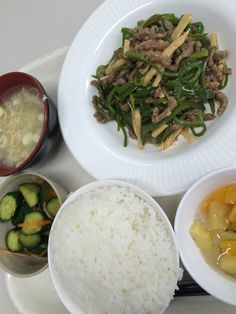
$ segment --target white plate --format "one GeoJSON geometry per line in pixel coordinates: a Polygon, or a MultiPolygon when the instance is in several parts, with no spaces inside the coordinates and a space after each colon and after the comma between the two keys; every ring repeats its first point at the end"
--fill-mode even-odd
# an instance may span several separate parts
{"type": "Polygon", "coordinates": [[[91,75],[95,73],[96,67],[107,62],[115,49],[119,47],[121,39],[120,31],[123,26],[134,27],[138,20],[147,18],[151,15],[158,12],[174,12],[179,16],[185,12],[192,12],[194,20],[203,22],[208,32],[217,31],[221,48],[227,48],[231,53],[228,63],[234,70],[236,63],[233,53],[236,49],[236,41],[232,40],[236,33],[236,21],[233,17],[236,12],[236,2],[232,0],[207,0],[203,1],[185,0],[178,1],[172,0],[147,1],[143,0],[109,0],[102,4],[91,16],[78,33],[70,49],[63,67],[59,87],[59,117],[63,135],[70,150],[79,163],[92,175],[98,179],[117,179],[127,181],[137,185],[153,196],[175,194],[186,189],[198,178],[207,172],[217,168],[234,162],[236,155],[236,146],[234,142],[236,131],[234,124],[236,117],[236,112],[233,106],[233,90],[236,81],[235,74],[231,76],[226,91],[230,103],[225,114],[211,125],[207,133],[194,144],[190,145],[184,142],[165,152],[159,152],[153,145],[146,145],[144,151],[138,150],[136,141],[130,140],[127,149],[122,146],[122,133],[117,133],[115,123],[108,123],[104,125],[97,123],[93,115],[94,111],[91,100],[95,92],[95,88],[90,85],[91,75]]]}

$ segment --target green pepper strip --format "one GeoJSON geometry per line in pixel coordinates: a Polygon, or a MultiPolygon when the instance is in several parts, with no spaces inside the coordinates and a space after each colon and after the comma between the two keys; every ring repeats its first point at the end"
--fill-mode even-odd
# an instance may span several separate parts
{"type": "Polygon", "coordinates": [[[179,20],[174,14],[157,14],[153,15],[141,24],[141,27],[144,28],[150,26],[166,19],[172,23],[175,27],[178,24],[179,20]]]}
{"type": "Polygon", "coordinates": [[[208,34],[206,33],[204,33],[200,34],[202,33],[191,34],[190,32],[189,36],[191,39],[196,40],[203,41],[201,40],[205,40],[207,39],[208,41],[208,36],[207,38],[208,34]]]}
{"type": "Polygon", "coordinates": [[[181,67],[188,63],[188,62],[192,62],[202,58],[208,57],[209,53],[210,52],[206,49],[203,49],[194,53],[189,57],[182,60],[180,66],[181,67]]]}
{"type": "Polygon", "coordinates": [[[121,102],[125,100],[129,95],[137,89],[137,86],[134,81],[131,81],[121,86],[116,88],[116,90],[119,95],[118,97],[121,102]]]}
{"type": "Polygon", "coordinates": [[[176,117],[173,118],[175,122],[182,126],[187,127],[201,127],[204,123],[203,112],[199,110],[198,113],[198,119],[194,120],[195,121],[183,120],[185,119],[180,119],[176,117]]]}
{"type": "Polygon", "coordinates": [[[113,115],[116,115],[116,110],[112,107],[111,102],[113,97],[117,90],[117,89],[116,85],[115,88],[114,86],[108,95],[107,98],[107,103],[106,101],[107,106],[113,115]]]}
{"type": "Polygon", "coordinates": [[[215,114],[215,102],[214,98],[210,99],[209,98],[208,102],[210,106],[212,114],[215,114]]]}
{"type": "Polygon", "coordinates": [[[190,127],[190,128],[192,132],[195,136],[199,137],[205,134],[205,133],[207,129],[205,124],[204,124],[201,126],[202,130],[198,132],[193,129],[196,127],[190,127]]]}
{"type": "Polygon", "coordinates": [[[226,73],[223,81],[223,85],[221,82],[221,86],[220,84],[219,89],[223,89],[227,86],[228,82],[228,76],[226,73]]]}
{"type": "Polygon", "coordinates": [[[191,23],[190,25],[190,29],[192,27],[196,27],[197,29],[197,31],[193,33],[196,34],[194,33],[201,34],[204,32],[204,24],[203,26],[202,22],[197,22],[195,23],[191,23]]]}
{"type": "Polygon", "coordinates": [[[108,65],[99,65],[96,70],[96,75],[98,78],[103,71],[105,74],[105,71],[108,65]]]}
{"type": "Polygon", "coordinates": [[[183,78],[185,74],[186,75],[188,72],[192,71],[192,70],[200,65],[204,64],[203,63],[202,61],[197,61],[193,63],[185,66],[181,69],[180,74],[179,73],[180,78],[183,78]]]}
{"type": "Polygon", "coordinates": [[[131,29],[125,27],[121,29],[122,37],[122,47],[124,44],[125,39],[130,39],[128,38],[132,37],[132,33],[131,29]]]}

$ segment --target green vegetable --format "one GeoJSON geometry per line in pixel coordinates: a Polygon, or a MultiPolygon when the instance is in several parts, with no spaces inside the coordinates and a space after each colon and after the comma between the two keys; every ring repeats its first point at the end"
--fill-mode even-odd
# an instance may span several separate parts
{"type": "Polygon", "coordinates": [[[15,192],[11,192],[6,194],[2,199],[0,203],[0,218],[2,221],[6,221],[10,220],[13,215],[14,215],[17,208],[17,206],[19,206],[22,200],[22,197],[20,192],[16,191],[15,192]]]}
{"type": "Polygon", "coordinates": [[[41,240],[41,235],[37,234],[30,235],[26,235],[20,232],[19,235],[19,240],[22,246],[28,249],[29,248],[34,248],[38,246],[41,240]]]}
{"type": "Polygon", "coordinates": [[[39,199],[38,195],[40,190],[40,186],[36,184],[32,183],[24,183],[19,186],[19,189],[28,205],[31,207],[33,207],[38,204],[39,200],[39,199]]]}
{"type": "Polygon", "coordinates": [[[41,185],[39,194],[40,204],[43,205],[44,203],[48,203],[52,198],[56,197],[56,194],[54,190],[51,185],[47,182],[46,181],[41,185]]]}
{"type": "Polygon", "coordinates": [[[22,246],[19,237],[20,239],[20,230],[18,229],[13,229],[9,231],[8,232],[6,236],[6,244],[9,251],[14,252],[18,252],[22,251],[23,247],[22,246]]]}
{"type": "Polygon", "coordinates": [[[11,221],[13,225],[18,226],[18,224],[23,223],[24,220],[26,215],[34,210],[26,204],[21,205],[23,206],[17,208],[15,213],[13,217],[12,216],[11,221]]]}
{"type": "Polygon", "coordinates": [[[178,24],[179,20],[174,14],[157,14],[153,15],[145,21],[140,25],[142,28],[151,26],[152,25],[158,24],[158,22],[163,21],[165,19],[169,21],[175,26],[178,24]]]}
{"type": "Polygon", "coordinates": [[[34,211],[26,215],[23,224],[24,224],[22,227],[22,232],[27,235],[30,235],[35,234],[41,231],[43,227],[44,226],[40,223],[45,219],[43,214],[41,212],[37,211],[34,211]]]}
{"type": "Polygon", "coordinates": [[[61,205],[59,200],[58,197],[54,197],[56,198],[52,198],[48,203],[47,206],[47,210],[51,216],[55,217],[61,205]]]}

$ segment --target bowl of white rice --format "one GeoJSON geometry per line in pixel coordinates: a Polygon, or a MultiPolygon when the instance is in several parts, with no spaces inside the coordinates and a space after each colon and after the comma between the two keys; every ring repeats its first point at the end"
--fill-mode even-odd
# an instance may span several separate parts
{"type": "Polygon", "coordinates": [[[165,311],[173,297],[181,271],[179,267],[179,256],[172,227],[166,215],[159,205],[147,194],[138,188],[130,184],[117,181],[98,181],[89,184],[72,193],[62,206],[54,221],[50,234],[49,245],[49,267],[53,283],[58,294],[64,304],[71,313],[108,314],[131,314],[140,313],[159,314],[165,311]]]}

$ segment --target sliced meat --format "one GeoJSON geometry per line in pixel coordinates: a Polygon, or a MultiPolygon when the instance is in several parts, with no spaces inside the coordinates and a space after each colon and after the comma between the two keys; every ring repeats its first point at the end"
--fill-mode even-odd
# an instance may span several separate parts
{"type": "Polygon", "coordinates": [[[165,68],[169,68],[171,64],[171,61],[165,58],[160,51],[149,51],[143,50],[139,52],[143,55],[143,56],[147,58],[154,63],[160,64],[165,68]]]}
{"type": "Polygon", "coordinates": [[[166,109],[161,113],[159,113],[159,109],[156,107],[154,108],[152,116],[152,123],[155,124],[161,121],[165,118],[171,115],[172,112],[177,105],[177,103],[176,99],[172,96],[169,95],[165,89],[163,89],[163,92],[168,101],[168,105],[166,109]]]}
{"type": "Polygon", "coordinates": [[[213,120],[215,119],[215,115],[214,115],[210,113],[205,113],[204,116],[204,121],[208,121],[213,120]]]}
{"type": "Polygon", "coordinates": [[[122,78],[117,79],[114,83],[115,86],[120,86],[125,84],[126,82],[126,80],[125,79],[121,77],[122,78]]]}
{"type": "Polygon", "coordinates": [[[130,110],[130,107],[128,103],[126,102],[127,103],[120,104],[120,107],[122,111],[127,112],[130,110]]]}
{"type": "Polygon", "coordinates": [[[223,93],[218,91],[215,95],[215,98],[218,103],[219,103],[219,107],[217,113],[220,115],[222,115],[225,111],[227,107],[228,103],[228,99],[227,98],[223,93]]]}
{"type": "Polygon", "coordinates": [[[168,31],[172,30],[173,31],[174,30],[174,26],[173,25],[169,20],[165,19],[163,20],[163,24],[166,30],[168,31]]]}
{"type": "Polygon", "coordinates": [[[171,129],[175,131],[183,127],[178,124],[174,122],[170,127],[171,129]]]}
{"type": "Polygon", "coordinates": [[[170,44],[161,39],[150,39],[145,41],[136,43],[133,49],[134,51],[139,52],[141,50],[155,50],[162,51],[170,44]]]}
{"type": "Polygon", "coordinates": [[[213,55],[213,59],[215,62],[219,64],[220,63],[225,60],[226,60],[226,59],[228,56],[228,51],[215,51],[213,55]]]}
{"type": "Polygon", "coordinates": [[[201,50],[202,46],[201,42],[199,41],[195,41],[194,47],[194,51],[196,52],[201,50]]]}
{"type": "Polygon", "coordinates": [[[99,112],[95,111],[94,116],[96,118],[97,122],[102,123],[107,123],[108,121],[105,117],[100,114],[99,112]]]}
{"type": "Polygon", "coordinates": [[[198,109],[195,109],[187,113],[187,119],[191,121],[197,120],[199,118],[198,113],[199,113],[198,109]]]}
{"type": "Polygon", "coordinates": [[[210,68],[213,64],[214,65],[215,62],[213,57],[216,51],[216,47],[213,47],[210,51],[207,62],[207,64],[210,68]]]}
{"type": "Polygon", "coordinates": [[[154,39],[158,39],[163,38],[166,36],[166,32],[160,33],[155,32],[155,28],[151,28],[151,29],[147,27],[145,28],[141,28],[137,27],[133,29],[133,39],[141,41],[145,40],[154,39]]]}
{"type": "Polygon", "coordinates": [[[232,73],[232,69],[228,67],[224,67],[226,68],[223,68],[223,73],[229,75],[233,74],[232,73]]]}
{"type": "Polygon", "coordinates": [[[145,99],[145,103],[150,104],[150,103],[154,103],[155,100],[157,100],[153,97],[146,97],[145,99]]]}
{"type": "Polygon", "coordinates": [[[160,86],[158,87],[154,90],[153,95],[154,98],[158,98],[163,94],[162,89],[160,86]]]}
{"type": "Polygon", "coordinates": [[[221,82],[223,78],[224,74],[223,71],[218,68],[216,64],[213,64],[210,69],[212,73],[217,79],[217,80],[221,82]]]}
{"type": "Polygon", "coordinates": [[[195,43],[191,40],[188,40],[188,44],[186,45],[186,49],[184,50],[183,51],[180,56],[177,57],[175,61],[175,64],[174,64],[169,67],[169,69],[173,71],[177,71],[179,67],[180,62],[185,58],[189,57],[194,51],[194,47],[195,43]]]}

